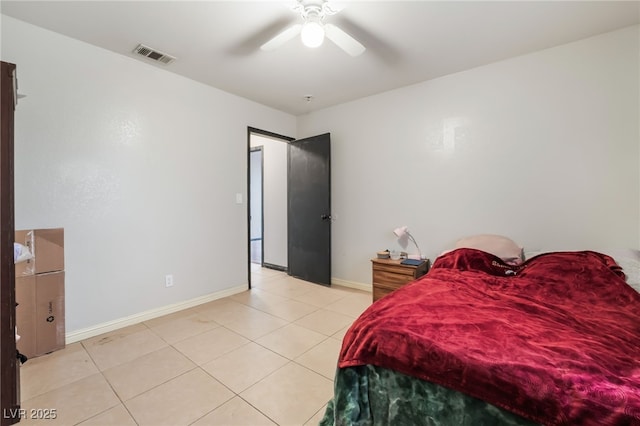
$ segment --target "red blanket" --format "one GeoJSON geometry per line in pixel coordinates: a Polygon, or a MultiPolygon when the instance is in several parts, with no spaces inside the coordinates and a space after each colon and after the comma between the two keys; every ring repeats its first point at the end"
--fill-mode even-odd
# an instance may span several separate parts
{"type": "Polygon", "coordinates": [[[428,274],[371,305],[351,327],[344,339],[339,360],[339,367],[373,364],[436,383],[476,397],[537,422],[552,425],[640,425],[640,294],[626,284],[622,271],[609,256],[593,252],[558,252],[536,256],[518,267],[509,266],[493,255],[475,249],[459,249],[439,257],[428,274]]]}

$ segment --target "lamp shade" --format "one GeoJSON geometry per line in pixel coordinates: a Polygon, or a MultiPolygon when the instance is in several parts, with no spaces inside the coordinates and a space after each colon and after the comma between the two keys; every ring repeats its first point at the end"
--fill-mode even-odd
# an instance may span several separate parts
{"type": "Polygon", "coordinates": [[[405,236],[408,232],[408,228],[407,226],[403,226],[401,227],[395,228],[393,232],[399,238],[401,238],[405,236]]]}

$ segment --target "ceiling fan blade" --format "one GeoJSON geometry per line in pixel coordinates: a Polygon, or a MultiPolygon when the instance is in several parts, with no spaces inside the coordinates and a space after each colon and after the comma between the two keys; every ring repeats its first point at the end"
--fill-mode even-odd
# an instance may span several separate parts
{"type": "Polygon", "coordinates": [[[358,56],[363,53],[366,49],[363,45],[348,34],[339,28],[334,25],[330,24],[325,24],[324,27],[326,36],[339,47],[352,56],[358,56]]]}
{"type": "Polygon", "coordinates": [[[299,34],[302,28],[302,24],[296,24],[281,32],[261,46],[260,49],[264,51],[271,51],[276,49],[299,34]]]}
{"type": "Polygon", "coordinates": [[[337,13],[343,10],[346,6],[345,4],[337,3],[332,1],[331,3],[325,1],[322,5],[322,11],[323,11],[325,15],[332,15],[337,13]]]}

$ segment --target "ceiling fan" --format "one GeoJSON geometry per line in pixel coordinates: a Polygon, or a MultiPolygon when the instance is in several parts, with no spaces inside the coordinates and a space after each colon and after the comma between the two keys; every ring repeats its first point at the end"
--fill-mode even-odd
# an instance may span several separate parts
{"type": "Polygon", "coordinates": [[[324,22],[325,16],[336,14],[342,9],[330,4],[328,0],[296,0],[295,4],[292,8],[295,12],[299,13],[303,19],[303,23],[297,23],[285,29],[260,47],[264,51],[271,51],[276,49],[299,34],[305,46],[313,48],[320,46],[323,42],[325,36],[348,54],[355,57],[361,54],[365,51],[365,47],[359,42],[344,31],[334,25],[324,22]]]}

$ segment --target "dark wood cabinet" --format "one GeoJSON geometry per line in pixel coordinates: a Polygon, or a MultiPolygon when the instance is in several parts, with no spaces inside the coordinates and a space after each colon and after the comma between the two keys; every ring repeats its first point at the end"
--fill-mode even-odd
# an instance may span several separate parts
{"type": "Polygon", "coordinates": [[[14,112],[17,98],[16,71],[16,65],[1,61],[0,114],[1,127],[0,134],[0,184],[1,188],[0,203],[0,224],[1,228],[0,249],[0,349],[0,425],[4,426],[16,423],[20,420],[20,384],[19,363],[17,357],[15,334],[16,321],[15,276],[13,243],[14,242],[14,112]]]}

